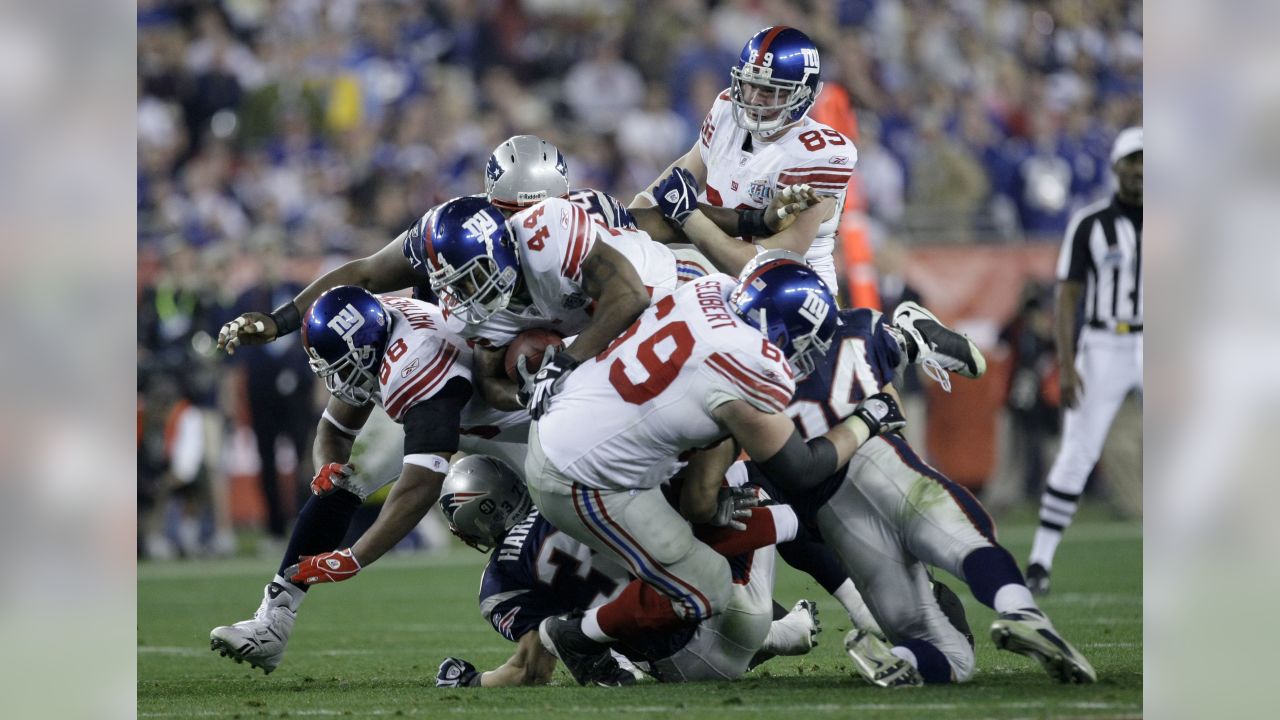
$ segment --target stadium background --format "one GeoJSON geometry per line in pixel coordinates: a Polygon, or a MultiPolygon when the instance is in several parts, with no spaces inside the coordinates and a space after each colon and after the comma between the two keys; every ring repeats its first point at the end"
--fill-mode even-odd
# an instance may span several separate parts
{"type": "MultiPolygon", "coordinates": [[[[494,145],[513,133],[536,133],[556,143],[568,156],[572,186],[606,189],[625,202],[687,148],[745,39],[765,24],[790,24],[810,34],[823,52],[822,117],[854,137],[860,156],[843,229],[844,297],[889,308],[912,292],[980,343],[993,362],[981,383],[958,382],[948,403],[934,386],[908,380],[910,414],[930,456],[944,471],[983,493],[999,517],[1035,498],[1052,452],[1057,412],[1048,296],[1057,244],[1071,210],[1110,191],[1106,154],[1117,130],[1142,121],[1142,24],[1140,3],[880,0],[587,2],[568,0],[401,2],[228,0],[220,3],[142,1],[138,11],[138,379],[140,552],[230,553],[236,549],[232,528],[279,539],[311,472],[306,437],[321,405],[295,338],[229,358],[212,352],[218,326],[242,310],[272,308],[326,268],[378,249],[435,203],[481,190],[483,165],[494,145]],[[270,518],[257,479],[266,464],[280,468],[278,518],[270,518]],[[301,469],[287,441],[258,451],[254,427],[291,431],[303,446],[301,469]]],[[[1140,512],[1140,410],[1132,403],[1114,429],[1097,488],[1125,515],[1140,512]]]]}

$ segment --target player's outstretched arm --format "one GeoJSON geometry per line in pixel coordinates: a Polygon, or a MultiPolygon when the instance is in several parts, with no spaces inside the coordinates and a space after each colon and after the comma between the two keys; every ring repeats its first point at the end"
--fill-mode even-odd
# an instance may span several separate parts
{"type": "Polygon", "coordinates": [[[805,442],[788,416],[781,413],[766,413],[741,400],[735,400],[717,407],[712,413],[723,424],[770,479],[790,488],[806,489],[828,477],[851,458],[861,444],[875,435],[900,429],[906,424],[893,397],[882,392],[865,400],[851,416],[833,427],[824,435],[805,442]]]}
{"type": "Polygon", "coordinates": [[[464,687],[510,687],[544,685],[548,683],[555,668],[556,658],[543,648],[536,629],[527,632],[519,639],[516,651],[504,664],[490,671],[480,672],[468,661],[454,657],[446,658],[439,667],[436,679],[436,686],[449,688],[464,687]]]}
{"type": "MultiPolygon", "coordinates": [[[[836,203],[832,198],[816,196],[806,185],[796,191],[804,194],[804,198],[788,204],[788,215],[793,207],[799,211],[794,221],[775,234],[758,239],[755,244],[767,250],[784,249],[803,255],[808,251],[822,223],[829,219],[835,211],[836,203]]],[[[781,196],[785,200],[791,188],[787,188],[781,196]]]]}
{"type": "Polygon", "coordinates": [[[238,346],[264,344],[295,331],[300,327],[301,317],[320,294],[333,287],[343,285],[357,285],[375,293],[389,292],[403,289],[425,281],[411,266],[401,250],[403,235],[374,254],[367,257],[351,261],[321,276],[305,288],[292,300],[271,313],[247,312],[224,325],[219,333],[218,348],[232,355],[238,346]]]}
{"type": "Polygon", "coordinates": [[[556,664],[556,658],[544,649],[540,641],[536,630],[530,630],[520,637],[515,654],[503,665],[493,670],[485,672],[481,675],[480,686],[485,687],[503,687],[545,685],[549,682],[556,664]]]}

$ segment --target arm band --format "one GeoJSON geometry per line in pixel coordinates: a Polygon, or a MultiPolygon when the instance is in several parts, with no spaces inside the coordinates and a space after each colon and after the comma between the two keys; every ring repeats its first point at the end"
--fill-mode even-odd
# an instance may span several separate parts
{"type": "Polygon", "coordinates": [[[834,445],[824,437],[815,438],[807,443],[802,440],[798,432],[793,431],[784,446],[767,460],[757,464],[769,479],[785,489],[800,490],[807,490],[824,480],[837,470],[837,453],[834,445]]]}
{"type": "Polygon", "coordinates": [[[765,237],[773,234],[764,221],[766,209],[746,209],[738,212],[738,237],[765,237]]]}
{"type": "Polygon", "coordinates": [[[276,324],[277,328],[276,337],[282,337],[298,330],[301,326],[301,318],[300,313],[292,301],[288,301],[270,313],[270,316],[276,324]]]}
{"type": "Polygon", "coordinates": [[[340,433],[349,437],[354,438],[359,435],[359,429],[349,427],[340,422],[332,415],[327,407],[322,414],[322,418],[332,426],[340,433]]]}
{"type": "Polygon", "coordinates": [[[449,462],[438,455],[422,453],[403,456],[403,463],[409,465],[413,465],[425,468],[443,475],[448,473],[449,469],[449,462]]]}

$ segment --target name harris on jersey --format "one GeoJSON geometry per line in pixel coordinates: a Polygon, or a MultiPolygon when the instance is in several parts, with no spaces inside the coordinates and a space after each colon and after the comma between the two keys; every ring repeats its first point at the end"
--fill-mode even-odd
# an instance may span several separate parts
{"type": "Polygon", "coordinates": [[[528,537],[533,525],[539,517],[537,510],[532,510],[527,517],[511,529],[504,537],[497,557],[498,561],[508,560],[513,561],[519,561],[523,546],[528,537]]]}

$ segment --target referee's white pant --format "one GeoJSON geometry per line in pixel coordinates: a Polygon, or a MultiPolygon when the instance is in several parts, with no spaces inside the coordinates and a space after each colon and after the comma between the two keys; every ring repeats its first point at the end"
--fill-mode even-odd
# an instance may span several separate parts
{"type": "Polygon", "coordinates": [[[1079,337],[1076,368],[1083,385],[1083,392],[1078,394],[1076,407],[1065,410],[1061,448],[1047,477],[1047,487],[1041,501],[1040,518],[1041,525],[1030,561],[1050,568],[1058,539],[1073,518],[1089,475],[1098,460],[1114,417],[1129,391],[1143,389],[1143,333],[1124,334],[1086,326],[1079,337]]]}

